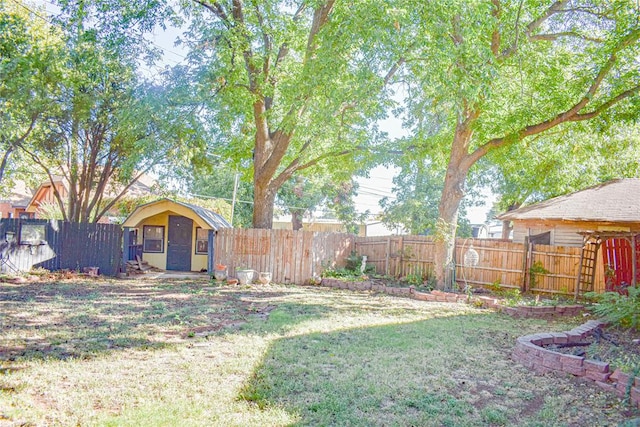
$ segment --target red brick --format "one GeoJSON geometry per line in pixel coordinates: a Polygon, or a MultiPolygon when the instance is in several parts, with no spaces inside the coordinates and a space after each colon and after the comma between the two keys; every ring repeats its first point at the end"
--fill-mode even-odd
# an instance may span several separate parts
{"type": "Polygon", "coordinates": [[[619,369],[617,369],[611,374],[610,379],[614,381],[618,381],[619,375],[623,372],[619,369]]]}
{"type": "Polygon", "coordinates": [[[616,386],[617,389],[623,392],[626,392],[626,390],[630,382],[631,376],[625,373],[619,372],[616,376],[617,385],[616,386]]]}
{"type": "Polygon", "coordinates": [[[548,333],[544,333],[546,334],[538,334],[538,339],[542,340],[540,342],[541,345],[547,345],[555,343],[554,342],[554,336],[548,333]]]}
{"type": "Polygon", "coordinates": [[[541,347],[536,345],[531,342],[524,344],[524,346],[527,350],[528,353],[536,356],[540,356],[541,357],[545,350],[541,347]]]}
{"type": "Polygon", "coordinates": [[[428,294],[420,292],[414,291],[413,296],[415,299],[420,300],[426,301],[428,299],[427,296],[428,294]]]}
{"type": "Polygon", "coordinates": [[[608,380],[610,373],[604,373],[587,370],[586,369],[585,376],[585,377],[591,379],[595,381],[600,381],[604,382],[608,380]]]}
{"type": "Polygon", "coordinates": [[[578,342],[582,340],[582,338],[581,334],[576,332],[572,330],[572,331],[565,332],[566,335],[569,343],[574,343],[578,342]]]}
{"type": "Polygon", "coordinates": [[[562,370],[561,355],[558,353],[550,351],[543,351],[541,355],[543,362],[543,366],[556,370],[562,370]]]}
{"type": "Polygon", "coordinates": [[[561,359],[561,363],[566,367],[581,368],[583,367],[583,363],[585,359],[584,357],[566,354],[562,354],[561,359]]]}
{"type": "Polygon", "coordinates": [[[633,401],[637,403],[640,402],[640,389],[636,388],[637,387],[632,387],[630,391],[630,396],[633,401]]]}
{"type": "Polygon", "coordinates": [[[568,338],[566,334],[564,333],[552,333],[553,339],[554,340],[553,343],[556,344],[561,344],[566,343],[568,342],[568,338]]]}
{"type": "Polygon", "coordinates": [[[608,373],[609,371],[609,364],[601,361],[592,360],[590,359],[586,359],[588,360],[584,360],[584,366],[588,371],[592,371],[600,373],[608,373]]]}
{"type": "Polygon", "coordinates": [[[585,370],[582,366],[575,366],[569,365],[567,366],[563,365],[562,370],[564,372],[577,376],[584,376],[586,371],[585,370]]]}

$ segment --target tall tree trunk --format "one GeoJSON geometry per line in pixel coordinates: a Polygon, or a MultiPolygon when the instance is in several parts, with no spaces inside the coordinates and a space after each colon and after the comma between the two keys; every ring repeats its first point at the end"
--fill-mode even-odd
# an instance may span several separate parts
{"type": "Polygon", "coordinates": [[[444,184],[443,192],[439,206],[439,217],[435,237],[435,250],[434,257],[437,288],[443,290],[452,284],[446,282],[452,279],[446,275],[452,273],[451,268],[456,268],[452,264],[454,260],[455,240],[458,219],[459,207],[464,195],[464,186],[465,180],[468,170],[464,170],[460,169],[461,165],[452,158],[450,161],[444,184]]]}
{"type": "Polygon", "coordinates": [[[253,221],[253,227],[261,229],[271,229],[273,224],[273,216],[275,197],[278,189],[273,189],[268,180],[259,175],[254,177],[254,198],[253,221]]]}
{"type": "MultiPolygon", "coordinates": [[[[504,241],[510,239],[511,232],[513,228],[512,223],[510,220],[504,220],[506,221],[502,221],[502,230],[501,237],[504,241]]],[[[514,203],[513,203],[507,208],[507,212],[509,212],[519,208],[522,204],[523,203],[516,202],[514,203]]]]}
{"type": "Polygon", "coordinates": [[[303,227],[303,211],[298,210],[294,210],[291,212],[292,218],[292,229],[295,231],[301,230],[303,227]]]}
{"type": "Polygon", "coordinates": [[[477,112],[466,111],[465,115],[457,124],[452,145],[450,158],[446,172],[443,190],[439,207],[439,218],[436,226],[434,259],[437,288],[442,290],[453,284],[446,282],[452,279],[446,276],[448,271],[451,275],[455,269],[454,260],[455,241],[459,209],[460,204],[465,194],[465,181],[469,171],[474,162],[470,158],[468,151],[469,143],[472,136],[471,123],[479,116],[477,112]]]}
{"type": "Polygon", "coordinates": [[[10,156],[13,151],[14,147],[13,146],[9,146],[6,151],[2,157],[2,161],[0,163],[0,183],[1,183],[4,177],[4,173],[10,156]]]}

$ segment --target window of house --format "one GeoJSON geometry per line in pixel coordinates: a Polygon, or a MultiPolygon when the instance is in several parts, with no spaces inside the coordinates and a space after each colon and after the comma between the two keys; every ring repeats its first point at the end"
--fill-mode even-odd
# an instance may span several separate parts
{"type": "Polygon", "coordinates": [[[160,253],[164,252],[164,226],[144,226],[143,231],[143,251],[146,252],[156,253],[160,253]]]}
{"type": "Polygon", "coordinates": [[[196,227],[196,249],[195,254],[208,254],[208,230],[204,229],[200,227],[196,227]]]}
{"type": "Polygon", "coordinates": [[[45,224],[22,224],[20,234],[20,243],[23,244],[37,245],[41,244],[46,243],[46,235],[45,224]]]}

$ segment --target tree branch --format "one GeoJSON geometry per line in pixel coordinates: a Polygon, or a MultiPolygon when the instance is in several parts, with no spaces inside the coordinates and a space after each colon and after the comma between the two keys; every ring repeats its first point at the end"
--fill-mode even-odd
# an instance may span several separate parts
{"type": "MultiPolygon", "coordinates": [[[[361,149],[361,147],[357,147],[350,150],[343,150],[326,153],[319,156],[303,164],[300,164],[301,160],[301,156],[295,159],[272,181],[271,185],[275,188],[280,188],[286,181],[292,177],[294,173],[311,167],[324,160],[330,158],[339,157],[353,153],[361,149]]],[[[306,147],[310,144],[310,140],[305,143],[306,147]]],[[[303,152],[302,148],[299,152],[303,152]]]]}
{"type": "Polygon", "coordinates": [[[499,29],[498,25],[501,14],[501,7],[500,0],[492,0],[493,7],[494,7],[492,11],[492,15],[495,19],[495,26],[494,30],[492,34],[491,45],[491,50],[494,56],[498,57],[500,50],[500,44],[501,42],[499,29]]]}
{"type": "MultiPolygon", "coordinates": [[[[539,28],[543,23],[556,13],[560,13],[564,6],[569,3],[569,0],[559,0],[554,3],[540,16],[528,24],[525,28],[525,34],[529,39],[535,30],[539,28]]],[[[498,59],[502,61],[514,54],[517,50],[518,46],[518,39],[519,33],[518,26],[519,26],[517,21],[515,31],[516,33],[514,43],[502,52],[498,59]]]]}
{"type": "Polygon", "coordinates": [[[333,8],[335,0],[327,0],[327,2],[322,6],[315,9],[306,49],[304,63],[307,63],[311,59],[316,47],[316,36],[328,20],[329,15],[333,8]]]}
{"type": "Polygon", "coordinates": [[[636,29],[627,35],[612,51],[606,63],[602,66],[584,95],[579,101],[566,111],[562,112],[551,118],[542,122],[533,125],[529,125],[517,131],[503,137],[493,139],[479,147],[467,156],[466,162],[469,166],[473,164],[491,150],[508,145],[529,136],[543,132],[565,122],[586,120],[595,117],[619,102],[636,94],[640,91],[640,86],[635,86],[621,93],[602,104],[594,110],[590,112],[580,114],[580,111],[586,107],[594,98],[607,74],[611,71],[616,62],[618,52],[636,42],[640,37],[640,29],[636,29]]]}
{"type": "Polygon", "coordinates": [[[587,36],[574,31],[566,31],[568,32],[563,32],[533,35],[529,37],[530,40],[537,41],[543,40],[546,41],[554,41],[564,37],[573,37],[597,43],[602,43],[605,41],[599,38],[587,36]]]}

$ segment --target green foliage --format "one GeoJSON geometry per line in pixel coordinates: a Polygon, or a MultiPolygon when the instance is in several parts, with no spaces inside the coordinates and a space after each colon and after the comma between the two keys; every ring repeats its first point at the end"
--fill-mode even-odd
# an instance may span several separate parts
{"type": "Polygon", "coordinates": [[[529,270],[530,278],[530,287],[534,289],[537,285],[537,279],[539,275],[545,275],[550,273],[544,266],[541,261],[535,261],[529,270]]]}
{"type": "MultiPolygon", "coordinates": [[[[380,219],[390,228],[402,227],[410,233],[422,235],[435,233],[439,214],[438,209],[443,189],[445,171],[441,166],[433,163],[427,153],[420,153],[417,157],[414,151],[410,157],[396,159],[401,166],[401,171],[393,179],[393,198],[384,197],[380,203],[384,211],[380,219]]],[[[469,202],[465,202],[462,206],[458,221],[458,236],[462,237],[471,236],[469,221],[465,218],[466,208],[469,202]]]]}
{"type": "Polygon", "coordinates": [[[421,274],[411,273],[412,274],[408,274],[404,277],[404,281],[408,284],[414,286],[421,286],[423,283],[423,278],[421,274]]]}
{"type": "Polygon", "coordinates": [[[332,177],[335,182],[344,182],[371,157],[370,150],[381,138],[372,123],[384,115],[387,95],[382,89],[386,83],[384,77],[401,58],[406,36],[393,29],[394,19],[389,15],[397,8],[378,2],[312,2],[298,8],[287,1],[276,0],[252,4],[220,2],[214,7],[192,3],[183,10],[189,17],[190,27],[181,41],[191,50],[192,65],[187,71],[197,97],[205,107],[201,112],[211,134],[210,150],[245,167],[244,176],[254,187],[254,226],[269,227],[275,196],[284,183],[303,171],[332,177]]]}
{"type": "Polygon", "coordinates": [[[597,315],[613,325],[617,325],[628,328],[640,329],[640,288],[636,287],[626,287],[627,294],[622,294],[615,292],[608,292],[600,294],[592,292],[585,294],[585,297],[595,300],[595,304],[589,308],[597,315]]]}
{"type": "MultiPolygon", "coordinates": [[[[412,132],[403,154],[410,158],[418,150],[446,172],[438,210],[445,224],[454,223],[473,174],[486,175],[492,163],[502,165],[512,161],[515,156],[506,155],[507,150],[518,145],[527,155],[524,161],[538,156],[538,144],[544,145],[543,154],[552,161],[573,150],[579,151],[592,134],[617,125],[636,126],[639,111],[637,58],[640,51],[640,28],[637,21],[638,5],[633,0],[580,2],[580,7],[563,8],[565,2],[525,0],[518,2],[411,2],[412,8],[401,16],[400,27],[416,37],[410,45],[412,53],[402,76],[407,92],[404,114],[405,124],[412,132]],[[588,122],[594,127],[582,127],[588,122]]],[[[444,279],[444,268],[450,261],[454,227],[448,227],[449,239],[438,239],[436,250],[439,263],[436,267],[439,279],[444,279]]],[[[525,169],[525,174],[515,168],[511,176],[522,174],[521,180],[529,179],[538,182],[546,179],[544,170],[525,169]]],[[[578,176],[588,165],[568,172],[578,176]]],[[[506,202],[521,202],[526,193],[506,202]]],[[[586,149],[582,158],[589,158],[586,149]]]]}
{"type": "Polygon", "coordinates": [[[51,219],[60,220],[64,220],[64,213],[60,210],[60,206],[57,203],[45,202],[39,205],[37,214],[39,218],[53,220],[51,219]]]}
{"type": "Polygon", "coordinates": [[[342,278],[350,280],[363,280],[368,274],[375,273],[375,267],[371,265],[365,266],[364,276],[361,270],[363,256],[359,255],[353,250],[346,259],[344,268],[336,268],[329,266],[325,266],[322,275],[323,277],[342,278]]]}
{"type": "Polygon", "coordinates": [[[357,252],[353,251],[352,251],[346,259],[345,262],[345,269],[355,272],[359,272],[362,264],[363,256],[357,254],[357,252]]]}
{"type": "MultiPolygon", "coordinates": [[[[58,83],[65,69],[60,54],[64,47],[60,31],[45,21],[36,17],[29,11],[32,5],[27,6],[20,0],[0,2],[0,182],[17,172],[24,163],[25,157],[18,147],[28,144],[27,138],[38,131],[40,126],[46,119],[46,115],[51,108],[51,98],[59,95],[58,83]]],[[[29,172],[33,173],[33,168],[29,168],[29,172]]]]}

